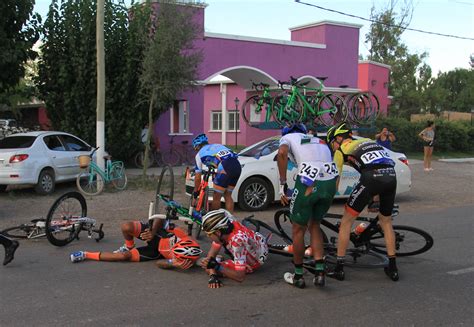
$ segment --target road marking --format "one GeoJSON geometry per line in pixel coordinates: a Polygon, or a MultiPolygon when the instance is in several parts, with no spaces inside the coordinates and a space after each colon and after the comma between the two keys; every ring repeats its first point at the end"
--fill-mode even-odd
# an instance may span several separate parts
{"type": "Polygon", "coordinates": [[[474,267],[469,267],[471,268],[468,268],[452,271],[446,273],[453,275],[458,275],[468,273],[474,272],[474,267]]]}

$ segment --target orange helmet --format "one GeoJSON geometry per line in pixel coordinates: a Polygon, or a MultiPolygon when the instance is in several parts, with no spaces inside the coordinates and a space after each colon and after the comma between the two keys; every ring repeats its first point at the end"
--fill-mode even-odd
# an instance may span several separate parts
{"type": "Polygon", "coordinates": [[[191,239],[185,239],[187,240],[182,240],[178,242],[173,246],[171,250],[175,257],[175,258],[180,259],[186,259],[197,260],[202,252],[201,248],[197,242],[191,239]]]}

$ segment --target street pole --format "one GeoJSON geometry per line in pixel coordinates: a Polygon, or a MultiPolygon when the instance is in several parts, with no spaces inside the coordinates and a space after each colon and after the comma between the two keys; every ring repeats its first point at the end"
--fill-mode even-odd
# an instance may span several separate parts
{"type": "Polygon", "coordinates": [[[105,153],[105,62],[104,39],[104,22],[105,0],[97,0],[97,7],[96,30],[96,44],[97,50],[96,54],[97,66],[97,102],[96,115],[97,119],[96,130],[96,146],[99,147],[96,158],[98,166],[105,170],[104,151],[105,153]]]}
{"type": "Polygon", "coordinates": [[[234,124],[235,136],[235,151],[237,151],[237,132],[238,114],[238,108],[240,100],[237,96],[234,100],[235,106],[234,124]]]}

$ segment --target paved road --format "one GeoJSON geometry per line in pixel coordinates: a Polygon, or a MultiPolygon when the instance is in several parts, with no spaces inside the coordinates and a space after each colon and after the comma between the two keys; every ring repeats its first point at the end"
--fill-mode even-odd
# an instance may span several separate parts
{"type": "MultiPolygon", "coordinates": [[[[226,324],[231,326],[278,325],[298,324],[304,326],[324,325],[335,326],[455,326],[474,326],[473,294],[474,278],[473,237],[474,199],[473,182],[474,172],[472,164],[445,163],[436,162],[433,173],[424,173],[420,165],[413,165],[413,190],[399,198],[403,213],[395,219],[397,224],[407,224],[427,230],[435,238],[435,245],[429,252],[412,258],[399,258],[401,280],[396,283],[389,280],[381,270],[359,269],[347,269],[347,280],[343,282],[329,280],[326,289],[317,289],[311,285],[304,290],[295,289],[282,282],[282,274],[292,267],[287,257],[271,256],[263,269],[250,276],[241,284],[227,280],[223,289],[213,290],[207,288],[207,278],[199,268],[184,272],[158,270],[152,262],[143,264],[91,262],[73,264],[68,261],[68,253],[77,250],[112,250],[122,243],[117,227],[119,222],[130,218],[132,213],[139,217],[146,214],[146,201],[154,191],[133,190],[128,192],[108,193],[87,200],[92,215],[106,222],[106,238],[100,243],[84,238],[64,248],[53,247],[45,240],[23,241],[16,258],[10,265],[0,268],[0,326],[38,325],[43,326],[79,326],[83,325],[106,326],[114,325],[127,326],[165,326],[226,324]]],[[[38,197],[32,192],[0,195],[0,228],[39,212],[45,212],[55,197],[38,197]]],[[[269,220],[277,206],[272,206],[269,210],[258,214],[258,218],[269,220]]],[[[342,209],[342,203],[336,203],[335,210],[342,209]]],[[[206,240],[203,245],[206,249],[210,246],[206,240]]],[[[307,275],[307,283],[312,279],[307,275]]]]}
{"type": "Polygon", "coordinates": [[[408,215],[398,219],[398,223],[409,223],[428,230],[435,239],[435,247],[429,252],[417,257],[400,259],[401,280],[397,283],[389,281],[381,270],[359,269],[347,269],[347,280],[343,282],[329,280],[326,289],[317,289],[311,285],[304,290],[294,289],[284,284],[281,279],[282,274],[291,267],[288,259],[273,255],[262,270],[249,277],[244,283],[227,282],[221,290],[206,289],[206,277],[197,267],[187,272],[161,271],[151,263],[140,264],[89,262],[74,264],[68,262],[67,252],[85,248],[92,250],[111,248],[120,242],[120,237],[110,238],[99,244],[85,238],[65,248],[55,248],[42,241],[24,242],[19,250],[17,260],[1,270],[1,298],[0,313],[2,326],[37,325],[163,325],[208,325],[225,324],[233,326],[244,325],[276,325],[285,326],[294,323],[305,326],[320,324],[339,326],[372,326],[443,325],[473,325],[473,292],[474,260],[472,256],[472,214],[474,206],[466,206],[425,214],[408,215]]]}

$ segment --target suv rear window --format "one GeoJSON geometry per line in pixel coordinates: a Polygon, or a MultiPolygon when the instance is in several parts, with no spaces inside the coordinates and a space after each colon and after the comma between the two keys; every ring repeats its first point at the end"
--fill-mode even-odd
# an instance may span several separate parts
{"type": "Polygon", "coordinates": [[[7,137],[1,140],[0,141],[0,149],[4,149],[23,148],[27,148],[31,147],[34,142],[36,138],[35,136],[10,136],[12,137],[7,137]]]}

